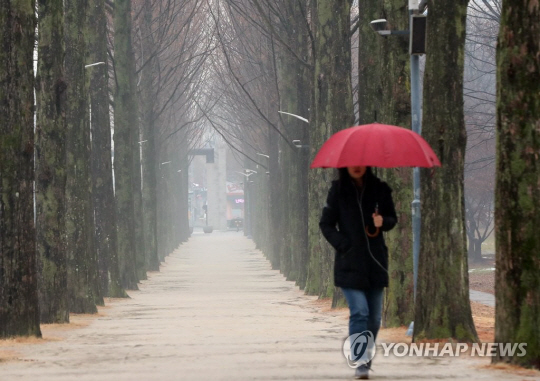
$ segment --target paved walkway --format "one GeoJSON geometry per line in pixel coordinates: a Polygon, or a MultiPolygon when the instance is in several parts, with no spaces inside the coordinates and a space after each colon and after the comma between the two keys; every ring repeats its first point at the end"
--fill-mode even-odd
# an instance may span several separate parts
{"type": "Polygon", "coordinates": [[[470,300],[476,302],[492,307],[495,307],[495,296],[492,294],[480,291],[472,290],[470,290],[470,300]]]}
{"type": "MultiPolygon", "coordinates": [[[[79,324],[87,318],[89,325],[75,329],[55,330],[57,338],[37,344],[0,344],[0,352],[12,352],[12,359],[0,364],[1,381],[22,380],[57,381],[114,380],[236,380],[352,380],[353,371],[346,364],[341,352],[342,343],[347,334],[347,318],[343,311],[322,312],[314,298],[306,296],[271,267],[261,253],[255,250],[252,242],[236,232],[209,234],[195,233],[190,240],[166,259],[159,273],[152,273],[136,292],[130,292],[131,299],[114,301],[95,318],[81,317],[74,319],[79,324]]],[[[376,356],[374,363],[374,380],[494,380],[532,380],[534,376],[518,376],[496,370],[482,368],[489,363],[487,359],[394,357],[376,356]]]]}

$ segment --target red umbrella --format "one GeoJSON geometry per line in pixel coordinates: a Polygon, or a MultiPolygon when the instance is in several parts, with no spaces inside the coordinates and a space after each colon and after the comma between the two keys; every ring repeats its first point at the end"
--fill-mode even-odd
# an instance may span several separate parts
{"type": "Polygon", "coordinates": [[[322,146],[310,167],[335,168],[354,166],[369,166],[389,168],[396,167],[426,167],[441,166],[440,162],[428,143],[418,134],[408,129],[396,126],[375,123],[343,129],[332,136],[322,146]]]}

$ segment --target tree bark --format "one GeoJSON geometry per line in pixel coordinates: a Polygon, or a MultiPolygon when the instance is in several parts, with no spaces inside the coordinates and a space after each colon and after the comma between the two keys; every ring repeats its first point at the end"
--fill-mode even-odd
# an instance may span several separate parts
{"type": "MultiPolygon", "coordinates": [[[[279,149],[281,156],[282,187],[279,194],[286,197],[279,221],[283,229],[280,258],[280,268],[283,274],[290,280],[295,281],[300,288],[304,288],[306,283],[308,262],[307,239],[307,180],[309,152],[305,147],[309,147],[309,125],[303,121],[287,115],[282,115],[281,120],[285,134],[292,140],[300,140],[300,144],[303,148],[292,147],[286,142],[279,140],[279,149]]],[[[312,70],[283,48],[278,51],[280,99],[280,110],[309,118],[312,70]]],[[[305,17],[307,1],[289,1],[289,12],[287,21],[283,27],[287,32],[289,46],[301,57],[309,57],[309,37],[305,17]]]]}
{"type": "Polygon", "coordinates": [[[66,86],[64,71],[64,2],[60,0],[46,1],[40,0],[38,6],[39,27],[38,54],[38,63],[36,83],[36,102],[37,106],[36,125],[36,224],[39,278],[40,319],[41,323],[69,323],[69,296],[67,284],[66,229],[66,116],[65,112],[66,86]]]}
{"type": "MultiPolygon", "coordinates": [[[[352,102],[351,75],[350,9],[351,1],[316,0],[314,4],[313,13],[313,26],[315,42],[314,61],[314,95],[312,99],[312,109],[310,138],[311,160],[323,143],[334,133],[340,130],[351,126],[354,121],[352,102]]],[[[310,257],[306,293],[326,297],[332,296],[334,291],[332,267],[334,254],[320,232],[319,223],[321,212],[324,206],[333,172],[325,169],[309,170],[308,178],[309,184],[309,217],[308,221],[309,235],[309,249],[310,257]]]]}
{"type": "MultiPolygon", "coordinates": [[[[381,121],[380,116],[381,99],[382,95],[381,80],[381,66],[383,59],[381,56],[381,50],[382,38],[372,30],[370,23],[372,21],[381,18],[382,8],[379,0],[359,0],[359,10],[358,31],[359,35],[358,58],[358,116],[360,125],[381,121]]],[[[393,14],[394,18],[398,14],[393,14]]]]}
{"type": "Polygon", "coordinates": [[[132,191],[134,214],[135,218],[134,223],[135,241],[136,275],[138,280],[147,280],[146,269],[146,246],[144,238],[143,213],[142,182],[142,174],[141,148],[139,143],[141,136],[137,111],[135,95],[136,86],[134,81],[135,75],[135,68],[134,63],[131,66],[132,70],[129,79],[131,83],[130,87],[132,91],[133,100],[130,105],[129,114],[125,116],[129,117],[130,128],[134,129],[131,136],[132,140],[131,145],[133,149],[132,176],[132,191]]]}
{"type": "Polygon", "coordinates": [[[87,68],[90,80],[89,92],[92,141],[91,153],[95,231],[95,246],[98,262],[99,283],[102,295],[110,297],[127,297],[121,283],[118,260],[116,206],[112,173],[111,138],[111,130],[109,106],[107,41],[107,23],[104,0],[89,0],[90,6],[88,37],[88,63],[106,62],[103,65],[87,68]]]}
{"type": "Polygon", "coordinates": [[[136,216],[134,207],[135,197],[133,193],[135,181],[134,174],[135,150],[139,148],[134,146],[134,141],[138,137],[137,118],[132,80],[134,76],[134,62],[131,39],[131,0],[117,0],[115,4],[114,25],[114,50],[116,81],[117,86],[114,98],[114,158],[115,192],[117,211],[118,237],[118,252],[120,273],[123,287],[133,290],[137,289],[137,254],[135,231],[135,220],[136,216]]]}
{"type": "Polygon", "coordinates": [[[40,336],[36,260],[36,244],[33,205],[34,158],[34,133],[33,129],[34,97],[33,55],[35,35],[35,2],[31,0],[23,0],[15,2],[0,1],[0,40],[2,44],[0,51],[0,81],[2,88],[0,95],[0,230],[1,234],[0,247],[0,338],[15,336],[40,336]]]}
{"type": "MultiPolygon", "coordinates": [[[[389,286],[386,291],[383,315],[383,325],[388,326],[400,326],[410,324],[414,317],[414,287],[412,241],[412,224],[411,205],[413,198],[412,169],[408,168],[399,168],[395,169],[379,169],[378,173],[393,189],[392,195],[398,217],[398,223],[394,229],[387,233],[385,238],[389,251],[389,286]]],[[[378,63],[381,93],[381,101],[378,116],[380,122],[398,126],[407,127],[411,126],[410,57],[408,53],[409,41],[401,36],[390,36],[390,38],[383,38],[370,31],[380,42],[381,59],[378,63]]],[[[406,3],[400,0],[384,0],[381,14],[391,15],[389,22],[389,28],[393,30],[409,30],[409,15],[406,3]]],[[[371,95],[376,98],[376,94],[371,95]]]]}
{"type": "Polygon", "coordinates": [[[469,261],[478,263],[482,261],[481,249],[482,239],[477,238],[476,234],[477,226],[477,222],[474,213],[470,212],[466,214],[466,219],[469,221],[467,234],[468,236],[468,257],[469,261]]]}
{"type": "MultiPolygon", "coordinates": [[[[158,257],[157,244],[157,174],[159,169],[157,163],[156,150],[157,130],[155,122],[155,109],[157,105],[156,86],[155,85],[157,72],[156,63],[156,59],[151,58],[150,61],[142,71],[141,90],[142,132],[142,141],[147,141],[142,144],[143,176],[143,217],[146,251],[146,266],[149,271],[158,271],[160,263],[158,257]]],[[[151,4],[151,0],[145,0],[144,4],[142,28],[143,39],[142,43],[143,55],[143,64],[145,58],[154,53],[154,38],[152,32],[152,26],[153,18],[151,4]]]]}
{"type": "Polygon", "coordinates": [[[540,60],[540,7],[537,1],[527,1],[505,0],[502,7],[501,24],[497,48],[498,75],[497,92],[497,168],[496,191],[496,311],[495,343],[527,343],[526,355],[522,357],[498,354],[493,358],[493,362],[509,362],[540,369],[540,252],[540,236],[537,231],[540,224],[540,60]]]}
{"type": "Polygon", "coordinates": [[[97,259],[94,247],[94,231],[91,176],[90,163],[90,131],[88,115],[88,92],[86,80],[85,65],[86,46],[85,37],[88,0],[68,0],[64,2],[65,10],[66,70],[67,93],[66,114],[66,138],[67,156],[66,171],[67,175],[66,192],[66,225],[68,269],[68,287],[70,294],[70,311],[76,313],[97,313],[96,304],[103,304],[97,281],[97,259]]]}
{"type": "Polygon", "coordinates": [[[414,340],[431,339],[452,339],[469,342],[477,342],[477,335],[471,315],[466,240],[463,173],[466,142],[466,133],[463,114],[463,75],[465,27],[467,0],[445,0],[441,1],[428,1],[429,13],[428,21],[427,52],[423,97],[424,101],[423,134],[426,140],[433,148],[442,164],[442,168],[423,170],[421,185],[422,202],[421,206],[422,228],[415,313],[414,340]]]}

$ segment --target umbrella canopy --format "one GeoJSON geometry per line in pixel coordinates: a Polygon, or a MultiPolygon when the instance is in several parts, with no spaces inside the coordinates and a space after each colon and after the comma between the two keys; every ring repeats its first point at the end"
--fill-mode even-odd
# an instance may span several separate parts
{"type": "Polygon", "coordinates": [[[356,126],[339,131],[328,139],[320,149],[310,167],[335,168],[354,166],[370,166],[387,168],[398,167],[426,167],[441,166],[440,162],[430,146],[420,135],[410,130],[395,126],[376,123],[366,125],[356,126]]]}

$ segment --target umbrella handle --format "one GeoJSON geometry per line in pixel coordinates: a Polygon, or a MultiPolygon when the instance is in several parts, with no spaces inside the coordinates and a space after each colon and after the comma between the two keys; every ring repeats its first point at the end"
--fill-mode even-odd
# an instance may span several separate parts
{"type": "MultiPolygon", "coordinates": [[[[376,227],[376,229],[374,233],[370,233],[367,226],[365,228],[366,233],[370,238],[374,238],[378,236],[380,232],[380,228],[378,227],[376,227]]],[[[378,215],[379,215],[379,210],[378,203],[376,203],[375,208],[375,214],[378,215]]]]}
{"type": "Polygon", "coordinates": [[[375,233],[370,233],[367,226],[365,228],[366,233],[370,238],[374,238],[378,236],[380,232],[380,228],[378,227],[376,227],[375,233]]]}

